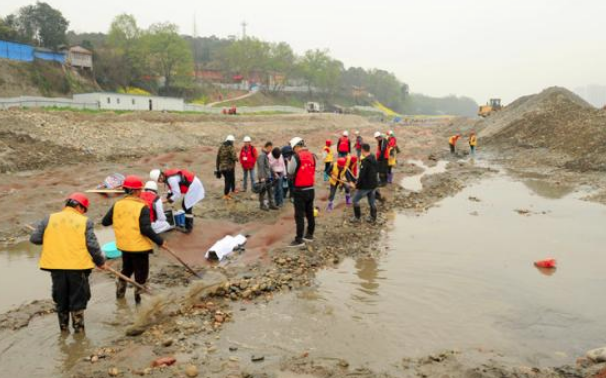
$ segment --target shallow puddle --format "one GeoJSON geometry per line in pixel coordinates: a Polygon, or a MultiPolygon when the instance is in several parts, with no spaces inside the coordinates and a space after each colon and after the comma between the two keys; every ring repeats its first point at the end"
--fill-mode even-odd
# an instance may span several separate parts
{"type": "Polygon", "coordinates": [[[472,186],[421,216],[399,214],[387,241],[389,253],[380,259],[345,261],[339,268],[319,273],[319,289],[304,294],[283,296],[266,305],[252,306],[238,315],[235,323],[226,326],[224,342],[247,346],[247,350],[269,354],[285,350],[297,354],[307,350],[317,356],[345,358],[355,364],[383,370],[405,357],[420,356],[448,349],[489,351],[505,355],[511,363],[544,366],[571,363],[588,349],[604,346],[603,321],[606,315],[606,303],[601,300],[606,280],[604,276],[606,234],[602,231],[606,220],[606,206],[580,201],[578,192],[558,199],[542,190],[534,191],[523,183],[501,176],[472,186]],[[542,272],[533,267],[533,262],[548,257],[557,258],[558,271],[542,272]],[[528,209],[528,215],[520,215],[515,209],[528,209]]]}

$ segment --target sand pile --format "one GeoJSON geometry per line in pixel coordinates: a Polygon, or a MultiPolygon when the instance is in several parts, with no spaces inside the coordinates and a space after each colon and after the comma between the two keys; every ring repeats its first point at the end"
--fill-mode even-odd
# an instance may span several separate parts
{"type": "Polygon", "coordinates": [[[478,128],[482,129],[480,136],[485,144],[503,147],[517,147],[529,149],[544,149],[567,156],[562,165],[566,168],[583,171],[594,170],[606,171],[606,111],[596,109],[573,93],[563,88],[554,87],[545,90],[539,94],[522,97],[509,105],[502,111],[479,123],[478,128]]]}

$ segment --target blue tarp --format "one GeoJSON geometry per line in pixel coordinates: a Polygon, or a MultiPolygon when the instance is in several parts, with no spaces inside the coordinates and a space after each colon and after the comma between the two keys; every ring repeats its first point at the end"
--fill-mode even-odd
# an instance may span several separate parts
{"type": "Polygon", "coordinates": [[[30,62],[35,59],[39,59],[49,61],[55,61],[61,63],[65,63],[65,54],[56,52],[36,50],[33,46],[31,46],[12,42],[2,41],[0,39],[0,58],[13,60],[30,62]]]}
{"type": "Polygon", "coordinates": [[[34,60],[34,48],[31,46],[9,42],[4,41],[0,41],[0,58],[11,59],[9,60],[25,61],[30,62],[34,60]]]}

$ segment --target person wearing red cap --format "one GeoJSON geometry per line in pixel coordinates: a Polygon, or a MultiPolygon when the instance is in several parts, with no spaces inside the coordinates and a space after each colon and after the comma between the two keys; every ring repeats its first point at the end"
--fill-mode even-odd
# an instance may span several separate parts
{"type": "MultiPolygon", "coordinates": [[[[127,277],[131,277],[134,273],[135,281],[142,285],[146,284],[149,273],[149,255],[154,252],[152,242],[161,247],[166,247],[166,242],[152,228],[149,208],[146,202],[140,198],[143,187],[143,182],[138,176],[130,175],[125,178],[123,185],[126,195],[123,199],[118,200],[110,209],[101,222],[103,226],[113,226],[116,239],[116,246],[122,253],[122,269],[121,273],[127,277]]],[[[125,295],[127,286],[126,281],[118,279],[116,295],[118,299],[123,299],[125,295]]],[[[137,304],[141,302],[140,289],[136,288],[135,293],[135,300],[137,304]]]]}
{"type": "Polygon", "coordinates": [[[322,152],[323,160],[325,165],[324,170],[324,182],[328,181],[329,177],[329,171],[334,161],[334,156],[331,148],[332,144],[332,140],[326,140],[325,145],[323,148],[323,154],[322,152]]]}
{"type": "Polygon", "coordinates": [[[40,270],[50,271],[52,282],[52,297],[56,307],[61,332],[69,332],[69,321],[71,313],[72,325],[75,333],[80,333],[84,331],[84,312],[91,297],[89,281],[89,276],[93,268],[106,269],[105,260],[94,232],[94,223],[84,215],[89,207],[89,200],[83,193],[74,193],[68,197],[63,211],[52,214],[44,219],[39,223],[30,237],[30,243],[43,246],[39,262],[40,270]]]}
{"type": "Polygon", "coordinates": [[[345,188],[346,205],[350,205],[350,192],[348,183],[355,182],[355,178],[348,168],[351,159],[343,157],[337,159],[337,164],[333,164],[330,169],[329,172],[330,193],[328,199],[327,211],[332,211],[334,199],[338,188],[345,188]]]}

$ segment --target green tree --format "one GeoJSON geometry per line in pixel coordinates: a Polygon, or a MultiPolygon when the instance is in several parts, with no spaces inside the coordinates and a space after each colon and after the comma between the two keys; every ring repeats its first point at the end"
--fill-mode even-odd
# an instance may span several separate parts
{"type": "Polygon", "coordinates": [[[0,39],[2,40],[13,41],[17,41],[18,39],[18,33],[16,29],[14,29],[12,25],[4,19],[0,18],[0,39]]]}
{"type": "Polygon", "coordinates": [[[141,38],[141,32],[133,15],[122,14],[115,17],[111,24],[107,39],[107,43],[108,49],[104,50],[105,56],[100,59],[103,66],[108,68],[105,73],[108,81],[116,83],[119,87],[126,88],[126,87],[136,85],[144,68],[143,64],[145,60],[141,38]]]}
{"type": "Polygon", "coordinates": [[[320,90],[324,95],[327,101],[332,99],[337,92],[340,86],[341,75],[344,70],[343,63],[331,58],[327,50],[317,50],[308,50],[300,60],[298,66],[298,71],[300,75],[305,81],[309,89],[310,97],[313,93],[313,88],[320,90]]]}
{"type": "Polygon", "coordinates": [[[270,44],[255,38],[245,38],[240,40],[235,41],[225,48],[222,55],[222,60],[226,69],[230,72],[240,74],[249,79],[256,70],[264,76],[264,81],[266,81],[269,69],[270,53],[270,44]]]}
{"type": "Polygon", "coordinates": [[[269,52],[268,69],[271,75],[281,75],[283,80],[277,80],[272,83],[270,90],[276,92],[282,90],[287,80],[294,74],[296,57],[290,45],[284,42],[282,42],[275,44],[271,44],[269,52]]]}
{"type": "Polygon", "coordinates": [[[191,75],[193,71],[193,59],[189,44],[178,33],[178,28],[175,24],[167,23],[159,23],[150,26],[149,30],[143,34],[141,47],[147,62],[149,68],[153,74],[164,79],[164,89],[165,93],[174,93],[175,86],[186,86],[192,84],[191,75]]]}
{"type": "Polygon", "coordinates": [[[60,11],[43,2],[38,2],[34,5],[30,5],[20,8],[14,17],[10,18],[10,23],[14,26],[18,34],[20,40],[24,42],[32,42],[47,48],[56,49],[61,45],[67,43],[66,34],[69,23],[63,16],[60,11]]]}

